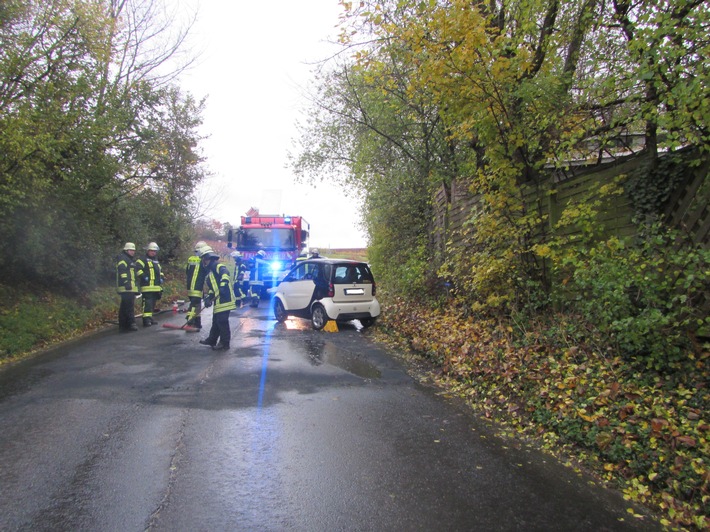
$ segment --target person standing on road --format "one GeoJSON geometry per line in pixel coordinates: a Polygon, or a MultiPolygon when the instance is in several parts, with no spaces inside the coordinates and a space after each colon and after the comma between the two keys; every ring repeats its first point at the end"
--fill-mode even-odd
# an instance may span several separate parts
{"type": "Polygon", "coordinates": [[[265,287],[264,282],[264,276],[270,271],[268,263],[266,259],[266,252],[261,248],[254,256],[249,266],[250,272],[250,282],[249,280],[250,296],[252,299],[251,305],[255,307],[258,306],[258,303],[264,292],[265,287]]]}
{"type": "Polygon", "coordinates": [[[116,265],[116,275],[117,291],[121,298],[121,301],[118,314],[119,332],[129,332],[138,330],[135,321],[135,313],[134,309],[135,299],[138,293],[138,289],[135,276],[135,261],[134,257],[136,249],[135,244],[131,242],[126,242],[124,246],[123,251],[118,258],[116,265]]]}
{"type": "Polygon", "coordinates": [[[206,307],[214,306],[212,324],[208,337],[198,343],[208,345],[217,350],[226,350],[230,348],[231,334],[229,323],[230,311],[236,309],[235,297],[228,268],[223,263],[218,263],[219,255],[210,248],[203,248],[201,264],[207,271],[206,283],[208,288],[208,295],[205,302],[206,307]]]}
{"type": "Polygon", "coordinates": [[[206,247],[207,243],[203,241],[199,241],[195,244],[194,253],[188,260],[186,267],[186,275],[187,293],[190,303],[186,317],[187,321],[187,325],[200,329],[202,328],[200,316],[204,282],[207,273],[205,268],[201,267],[201,262],[200,255],[202,248],[206,247]]]}
{"type": "Polygon", "coordinates": [[[241,308],[246,297],[246,293],[244,289],[244,279],[247,268],[239,251],[234,251],[231,255],[235,261],[235,265],[233,279],[233,287],[237,305],[237,308],[241,308]]]}
{"type": "Polygon", "coordinates": [[[163,276],[160,265],[157,259],[157,253],[160,247],[154,242],[150,242],[146,248],[146,257],[136,261],[136,276],[143,299],[143,326],[146,327],[156,324],[152,317],[154,312],[155,305],[162,295],[163,276]]]}

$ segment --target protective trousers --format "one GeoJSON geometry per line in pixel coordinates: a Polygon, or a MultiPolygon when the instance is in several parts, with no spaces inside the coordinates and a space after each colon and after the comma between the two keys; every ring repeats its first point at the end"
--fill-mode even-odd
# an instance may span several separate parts
{"type": "Polygon", "coordinates": [[[187,325],[196,327],[201,329],[201,316],[198,315],[201,309],[201,301],[202,301],[200,297],[189,297],[190,303],[187,314],[187,325]]]}
{"type": "Polygon", "coordinates": [[[136,294],[132,292],[125,292],[119,294],[121,298],[121,302],[119,307],[118,320],[120,330],[129,330],[135,323],[135,313],[134,306],[136,294]]]}
{"type": "Polygon", "coordinates": [[[242,282],[237,282],[233,285],[237,306],[237,308],[241,308],[244,304],[244,300],[247,298],[246,293],[242,289],[242,282]]]}
{"type": "Polygon", "coordinates": [[[223,347],[227,348],[230,346],[231,336],[231,332],[229,322],[230,310],[225,311],[213,314],[212,324],[209,335],[206,341],[209,345],[215,346],[219,342],[223,347]]]}
{"type": "Polygon", "coordinates": [[[143,326],[147,327],[155,323],[155,322],[152,318],[156,302],[160,297],[160,292],[143,292],[142,296],[143,302],[143,326]]]}

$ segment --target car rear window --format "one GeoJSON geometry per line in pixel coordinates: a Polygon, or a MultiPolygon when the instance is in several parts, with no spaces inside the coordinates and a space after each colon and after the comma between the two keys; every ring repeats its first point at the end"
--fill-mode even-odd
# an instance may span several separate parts
{"type": "Polygon", "coordinates": [[[369,284],[373,283],[373,277],[369,267],[365,264],[340,264],[334,266],[334,273],[333,280],[334,284],[351,284],[355,283],[362,284],[369,284]]]}

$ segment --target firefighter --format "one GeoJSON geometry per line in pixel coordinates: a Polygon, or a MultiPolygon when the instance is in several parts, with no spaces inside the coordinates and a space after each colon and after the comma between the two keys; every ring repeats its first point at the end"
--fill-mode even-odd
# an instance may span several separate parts
{"type": "Polygon", "coordinates": [[[153,319],[153,314],[156,302],[161,298],[162,292],[163,276],[160,265],[156,257],[160,247],[154,242],[150,242],[146,247],[146,257],[136,261],[136,278],[139,285],[143,300],[143,327],[149,327],[157,323],[153,319]]]}
{"type": "Polygon", "coordinates": [[[130,332],[138,330],[135,321],[134,303],[138,292],[135,275],[135,259],[134,257],[136,249],[135,244],[131,242],[126,242],[116,264],[116,273],[117,291],[121,298],[121,301],[118,314],[119,332],[130,332]]]}
{"type": "Polygon", "coordinates": [[[310,258],[320,258],[319,249],[317,248],[312,248],[310,258]]]}
{"type": "Polygon", "coordinates": [[[266,258],[266,252],[263,250],[258,250],[251,263],[250,272],[249,292],[248,296],[251,300],[250,305],[253,307],[257,307],[261,298],[262,293],[264,289],[264,280],[263,276],[268,269],[268,264],[266,258]]]}
{"type": "Polygon", "coordinates": [[[228,268],[223,263],[218,263],[219,255],[208,248],[204,248],[201,257],[201,264],[207,271],[206,281],[208,293],[205,299],[205,306],[209,308],[214,304],[212,324],[207,338],[199,341],[200,344],[210,346],[216,350],[226,350],[230,348],[231,334],[229,323],[230,311],[236,309],[235,295],[232,286],[232,282],[228,268]]]}
{"type": "Polygon", "coordinates": [[[243,260],[242,254],[237,250],[230,254],[235,261],[235,265],[233,277],[233,287],[237,303],[237,308],[241,308],[243,306],[243,302],[246,297],[245,283],[245,273],[247,269],[246,265],[243,260]]]}
{"type": "Polygon", "coordinates": [[[187,294],[190,302],[186,318],[187,320],[187,325],[200,329],[202,328],[200,314],[203,292],[203,288],[206,275],[206,270],[201,267],[200,255],[203,248],[208,247],[205,241],[199,241],[195,244],[194,253],[188,260],[186,267],[186,278],[187,294]]]}

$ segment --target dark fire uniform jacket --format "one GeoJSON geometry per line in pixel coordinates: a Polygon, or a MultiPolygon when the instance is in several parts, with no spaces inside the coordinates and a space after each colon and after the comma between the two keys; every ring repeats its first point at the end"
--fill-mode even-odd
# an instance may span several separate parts
{"type": "Polygon", "coordinates": [[[202,297],[203,293],[203,287],[207,273],[207,271],[201,264],[201,260],[198,256],[194,255],[188,259],[186,267],[186,285],[188,297],[202,297]]]}
{"type": "Polygon", "coordinates": [[[160,265],[158,260],[152,259],[147,256],[136,261],[136,276],[140,289],[141,293],[154,292],[162,292],[163,276],[160,265]]]}
{"type": "Polygon", "coordinates": [[[137,293],[138,291],[135,274],[135,259],[126,253],[124,251],[118,258],[116,265],[116,277],[117,293],[137,293]]]}
{"type": "Polygon", "coordinates": [[[218,263],[209,273],[206,280],[210,296],[215,297],[214,306],[214,313],[218,313],[236,309],[236,301],[228,268],[224,264],[218,263]]]}

